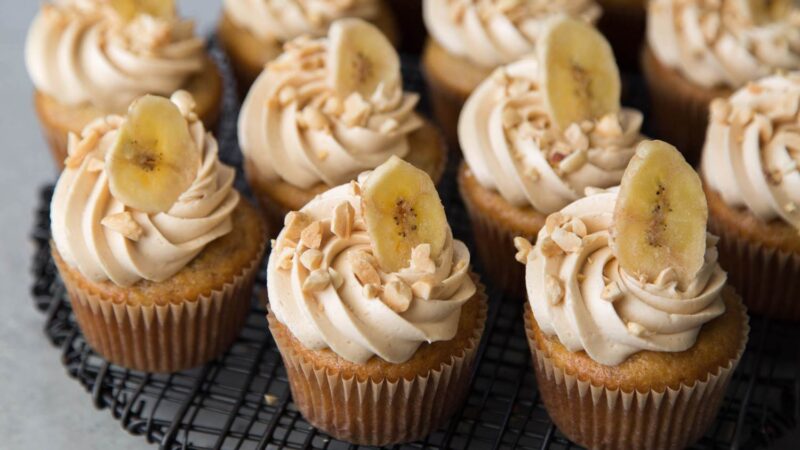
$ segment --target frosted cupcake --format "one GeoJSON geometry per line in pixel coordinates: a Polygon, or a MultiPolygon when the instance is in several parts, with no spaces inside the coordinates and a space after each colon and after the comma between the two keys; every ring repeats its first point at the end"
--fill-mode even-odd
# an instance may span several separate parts
{"type": "Polygon", "coordinates": [[[702,170],[710,213],[710,229],[721,237],[719,246],[721,263],[729,271],[732,284],[741,292],[749,309],[754,313],[790,320],[800,320],[800,302],[795,281],[800,274],[800,210],[800,173],[798,169],[800,145],[800,129],[798,125],[800,101],[800,73],[768,77],[749,84],[728,98],[712,101],[710,122],[702,159],[702,170]]]}
{"type": "Polygon", "coordinates": [[[240,92],[245,93],[262,71],[265,64],[282,54],[284,44],[300,36],[320,37],[325,36],[330,25],[338,19],[350,17],[360,18],[372,22],[385,33],[392,42],[396,42],[396,28],[392,14],[384,0],[352,0],[342,1],[320,0],[291,0],[278,2],[267,0],[225,0],[223,4],[223,14],[218,27],[218,35],[229,56],[239,83],[240,92]]]}
{"type": "Polygon", "coordinates": [[[601,9],[593,0],[562,0],[514,2],[491,0],[423,0],[423,13],[426,26],[430,36],[424,49],[422,61],[434,114],[438,124],[442,127],[449,144],[457,146],[457,125],[460,110],[471,92],[499,66],[511,63],[534,51],[545,21],[555,15],[566,14],[592,24],[600,15],[601,9]]]}
{"type": "Polygon", "coordinates": [[[619,187],[588,196],[565,207],[558,214],[568,220],[541,230],[535,247],[521,240],[518,244],[526,265],[526,282],[529,301],[525,306],[526,331],[533,357],[539,392],[554,423],[571,440],[589,448],[638,449],[683,449],[698,440],[713,422],[732,374],[741,357],[748,337],[748,320],[740,298],[726,284],[726,275],[717,262],[716,239],[706,232],[707,209],[699,178],[674,147],[657,140],[641,143],[619,187]],[[565,249],[552,243],[573,235],[577,224],[587,231],[574,247],[565,249]]]}
{"type": "Polygon", "coordinates": [[[114,115],[91,122],[80,136],[70,134],[68,163],[56,186],[51,206],[52,252],[79,325],[89,345],[107,360],[131,369],[153,372],[171,372],[202,364],[224,351],[237,335],[250,308],[252,286],[266,244],[266,229],[257,211],[241,198],[233,187],[235,171],[218,160],[218,144],[193,111],[193,98],[182,90],[170,99],[148,95],[133,102],[127,116],[114,115]]]}
{"type": "Polygon", "coordinates": [[[209,126],[214,124],[218,116],[222,93],[221,78],[214,63],[206,54],[203,40],[195,36],[193,22],[178,18],[172,0],[154,2],[83,0],[63,0],[44,4],[31,25],[27,38],[25,55],[27,68],[35,87],[34,101],[38,117],[58,167],[62,168],[67,152],[67,137],[69,133],[79,134],[92,121],[110,114],[123,114],[133,100],[145,94],[170,95],[180,88],[189,91],[194,97],[198,116],[209,126]]]}
{"type": "Polygon", "coordinates": [[[459,123],[459,141],[465,160],[459,172],[459,185],[473,227],[477,249],[489,279],[512,296],[522,297],[523,270],[514,262],[513,239],[520,236],[532,241],[544,225],[546,217],[583,196],[587,188],[613,186],[618,184],[639,140],[642,115],[637,111],[620,107],[620,87],[619,74],[609,45],[597,31],[582,22],[559,16],[548,23],[542,33],[538,54],[503,67],[478,87],[465,104],[459,123]],[[567,60],[582,74],[580,79],[563,70],[567,60]]]}
{"type": "Polygon", "coordinates": [[[287,212],[298,210],[315,196],[334,186],[353,180],[363,171],[373,169],[393,156],[399,156],[427,172],[435,181],[439,180],[445,166],[446,150],[437,130],[414,111],[419,99],[417,94],[403,92],[399,57],[385,36],[371,24],[357,19],[344,19],[334,23],[327,38],[318,39],[300,38],[287,44],[285,53],[269,64],[248,93],[239,118],[239,140],[245,159],[245,169],[249,183],[271,221],[279,229],[287,212]]]}
{"type": "Polygon", "coordinates": [[[655,131],[662,137],[678,147],[692,164],[698,164],[708,122],[709,104],[714,98],[724,98],[747,83],[767,75],[778,69],[800,69],[800,11],[791,0],[768,1],[751,1],[731,0],[711,1],[653,0],[648,6],[647,44],[643,57],[643,68],[650,92],[655,131]]]}
{"type": "Polygon", "coordinates": [[[431,179],[422,171],[395,157],[374,170],[361,176],[359,181],[331,189],[290,215],[273,248],[268,264],[269,325],[285,364],[294,402],[307,421],[334,437],[362,445],[385,445],[421,439],[440,426],[463,402],[486,316],[487,299],[471,268],[468,248],[453,237],[440,200],[431,179]]]}

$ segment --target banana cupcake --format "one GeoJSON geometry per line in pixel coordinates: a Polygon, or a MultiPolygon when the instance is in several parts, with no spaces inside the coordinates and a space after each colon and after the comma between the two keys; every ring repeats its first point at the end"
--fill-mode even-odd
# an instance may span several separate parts
{"type": "Polygon", "coordinates": [[[298,210],[315,196],[334,186],[353,180],[363,171],[372,169],[396,155],[425,170],[437,183],[444,169],[447,152],[438,130],[414,112],[419,99],[417,94],[403,92],[399,56],[385,36],[371,24],[358,19],[343,19],[331,25],[328,37],[319,39],[299,38],[287,44],[285,53],[269,64],[252,87],[243,105],[239,120],[239,140],[245,160],[245,169],[249,183],[271,222],[279,229],[287,212],[298,210]]]}
{"type": "Polygon", "coordinates": [[[194,101],[189,93],[180,90],[169,99],[148,95],[134,101],[125,117],[113,115],[90,122],[80,136],[69,134],[69,156],[55,189],[51,207],[52,254],[68,293],[78,324],[90,346],[109,361],[127,368],[151,372],[172,372],[203,364],[226,349],[240,331],[250,306],[252,285],[266,246],[266,230],[260,215],[233,188],[235,170],[218,161],[218,144],[193,111],[194,101]]]}
{"type": "Polygon", "coordinates": [[[652,0],[648,6],[647,41],[642,60],[644,74],[650,91],[653,125],[656,134],[677,146],[693,166],[699,162],[708,123],[709,105],[714,98],[725,98],[748,82],[769,75],[777,69],[800,69],[800,11],[791,0],[757,1],[735,0],[652,0]]]}
{"type": "Polygon", "coordinates": [[[422,64],[435,117],[444,132],[449,144],[456,149],[458,143],[457,128],[459,113],[470,93],[499,66],[511,63],[534,51],[545,21],[555,15],[564,14],[579,18],[588,23],[595,23],[602,10],[593,0],[558,0],[513,2],[498,0],[423,0],[423,17],[430,36],[423,51],[422,64]]]}
{"type": "Polygon", "coordinates": [[[282,52],[284,44],[300,36],[323,37],[327,32],[330,25],[339,18],[354,17],[369,20],[384,32],[392,42],[397,42],[395,21],[392,14],[384,0],[225,0],[223,4],[223,14],[218,27],[218,35],[230,59],[239,84],[239,91],[244,94],[261,73],[265,64],[279,56],[282,52]]]}
{"type": "Polygon", "coordinates": [[[68,133],[78,134],[92,121],[110,114],[123,114],[133,100],[145,94],[169,95],[180,89],[189,91],[195,99],[197,113],[207,126],[212,126],[218,117],[222,96],[221,77],[215,64],[206,53],[204,41],[194,34],[194,24],[177,16],[173,0],[112,0],[62,0],[42,5],[28,32],[25,54],[27,68],[35,88],[34,101],[37,114],[58,168],[63,170],[63,161],[67,155],[68,133]]]}
{"type": "MultiPolygon", "coordinates": [[[[489,280],[513,297],[521,298],[525,292],[522,288],[523,270],[514,260],[513,241],[518,235],[533,241],[544,224],[546,217],[583,196],[586,189],[592,187],[606,188],[618,184],[641,136],[642,113],[634,110],[620,107],[620,79],[611,48],[599,32],[581,21],[562,16],[550,20],[541,34],[537,55],[500,68],[477,88],[467,101],[461,114],[459,125],[459,141],[465,160],[459,172],[460,191],[472,223],[477,249],[489,280]]],[[[559,245],[571,246],[567,241],[559,245]]]]}
{"type": "Polygon", "coordinates": [[[788,320],[800,321],[800,292],[795,281],[800,275],[800,173],[797,166],[800,161],[800,131],[798,110],[800,106],[800,72],[768,77],[749,84],[728,98],[712,101],[710,122],[702,159],[702,172],[710,213],[710,229],[720,236],[720,262],[729,271],[732,284],[742,293],[750,312],[788,320]]]}
{"type": "Polygon", "coordinates": [[[282,355],[295,404],[309,423],[337,438],[361,445],[384,445],[419,440],[442,425],[464,400],[487,313],[487,299],[470,268],[470,252],[464,244],[453,237],[434,184],[427,174],[395,156],[390,160],[347,184],[331,189],[287,217],[286,225],[275,242],[267,270],[270,330],[282,355]]]}
{"type": "Polygon", "coordinates": [[[741,358],[749,332],[747,315],[740,299],[726,283],[726,275],[717,262],[716,239],[706,231],[708,212],[699,177],[673,146],[659,141],[645,141],[639,145],[619,187],[601,191],[570,204],[558,213],[568,221],[542,229],[535,247],[520,241],[519,249],[525,260],[528,301],[524,308],[526,332],[531,347],[539,392],[554,423],[570,440],[589,448],[666,450],[684,448],[697,441],[713,423],[733,372],[741,358]],[[548,244],[560,234],[573,236],[576,222],[587,232],[574,248],[566,250],[548,244]]]}

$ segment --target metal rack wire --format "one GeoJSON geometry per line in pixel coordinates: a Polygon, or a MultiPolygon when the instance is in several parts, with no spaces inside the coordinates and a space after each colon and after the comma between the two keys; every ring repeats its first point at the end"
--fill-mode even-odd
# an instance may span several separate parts
{"type": "MultiPolygon", "coordinates": [[[[336,441],[308,425],[291,402],[288,381],[276,347],[267,330],[264,305],[266,301],[263,274],[257,284],[250,315],[240,337],[225,354],[203,367],[167,375],[131,371],[106,362],[86,344],[71,312],[69,301],[50,255],[49,208],[52,186],[42,190],[32,237],[36,247],[32,268],[35,280],[31,290],[36,307],[46,314],[44,329],[52,344],[60,348],[62,361],[68,375],[85,387],[97,409],[108,409],[126,430],[166,449],[244,449],[289,448],[338,449],[354,447],[346,442],[336,441]]],[[[419,442],[395,448],[469,448],[486,449],[519,447],[549,449],[579,448],[562,436],[550,420],[538,394],[523,331],[521,300],[504,298],[490,289],[491,307],[467,401],[446,426],[419,442]]],[[[797,429],[800,407],[800,330],[792,326],[754,317],[748,349],[732,381],[717,421],[695,448],[767,448],[787,432],[797,429]]],[[[453,163],[442,185],[442,194],[455,235],[470,244],[467,218],[455,189],[453,163]]],[[[228,96],[225,103],[225,119],[217,130],[224,161],[242,167],[235,136],[236,98],[228,96]]],[[[413,59],[404,58],[406,86],[420,91],[422,84],[413,59]]],[[[641,91],[634,80],[627,101],[642,107],[641,91]]],[[[235,92],[228,77],[227,92],[235,92]]],[[[224,62],[223,57],[215,50],[216,57],[224,62]]]]}

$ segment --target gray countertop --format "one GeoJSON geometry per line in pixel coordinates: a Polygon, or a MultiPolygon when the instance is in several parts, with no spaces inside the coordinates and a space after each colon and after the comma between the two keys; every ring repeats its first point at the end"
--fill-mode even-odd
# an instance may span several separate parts
{"type": "MultiPolygon", "coordinates": [[[[32,89],[23,61],[24,42],[28,27],[41,2],[33,0],[0,0],[0,96],[0,134],[3,138],[0,167],[0,290],[2,294],[0,301],[0,449],[133,449],[149,447],[144,438],[129,435],[106,411],[94,410],[88,393],[76,381],[68,378],[61,364],[59,351],[50,345],[42,331],[44,316],[34,309],[29,293],[31,278],[29,272],[32,247],[28,239],[39,186],[54,181],[56,176],[49,153],[40,134],[32,103],[32,89]]],[[[196,18],[200,32],[211,33],[222,0],[182,0],[182,14],[196,18]]]]}

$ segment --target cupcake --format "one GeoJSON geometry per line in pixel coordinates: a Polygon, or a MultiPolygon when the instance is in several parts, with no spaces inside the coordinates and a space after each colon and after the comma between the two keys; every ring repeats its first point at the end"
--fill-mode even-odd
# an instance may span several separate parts
{"type": "Polygon", "coordinates": [[[261,215],[233,189],[235,170],[219,162],[217,143],[193,111],[194,101],[189,93],[180,90],[169,99],[148,95],[133,102],[126,117],[113,115],[91,122],[79,137],[71,133],[66,167],[57,182],[51,206],[52,254],[70,299],[79,326],[91,348],[111,362],[127,368],[150,372],[172,372],[203,364],[226,349],[239,333],[250,307],[252,286],[264,252],[267,236],[261,215]]]}
{"type": "Polygon", "coordinates": [[[281,54],[285,43],[301,36],[322,37],[326,34],[330,25],[339,18],[356,17],[371,21],[385,33],[392,42],[397,42],[396,28],[392,14],[384,0],[359,0],[337,1],[313,0],[289,0],[277,2],[265,0],[225,0],[223,4],[223,14],[218,27],[218,36],[230,59],[242,94],[246,94],[247,90],[261,73],[267,63],[281,54]]]}
{"type": "Polygon", "coordinates": [[[544,225],[546,217],[583,196],[587,188],[605,188],[618,184],[639,140],[642,114],[637,111],[620,107],[620,85],[619,74],[609,45],[596,30],[580,21],[561,16],[550,20],[540,35],[540,46],[536,55],[502,67],[479,86],[466,102],[459,121],[459,140],[465,161],[461,166],[458,179],[461,193],[473,227],[477,249],[489,280],[513,297],[523,298],[523,270],[514,260],[513,241],[518,235],[532,241],[544,225]],[[563,68],[568,60],[576,72],[565,72],[563,68]]]}
{"type": "Polygon", "coordinates": [[[598,23],[598,27],[609,40],[620,64],[624,71],[639,72],[641,49],[645,34],[646,10],[646,0],[597,0],[602,8],[603,13],[598,23]]]}
{"type": "Polygon", "coordinates": [[[471,92],[499,66],[511,63],[534,51],[545,21],[555,15],[564,13],[593,24],[600,15],[601,10],[594,0],[565,0],[510,2],[487,0],[423,0],[424,21],[430,36],[423,51],[422,64],[435,117],[444,132],[449,144],[455,148],[458,142],[457,125],[460,110],[471,92]]]}
{"type": "Polygon", "coordinates": [[[362,445],[384,445],[419,440],[442,425],[464,401],[487,313],[487,297],[470,268],[470,253],[464,244],[453,237],[435,187],[427,174],[394,156],[389,161],[356,180],[323,193],[298,211],[290,213],[270,255],[267,273],[269,327],[283,359],[295,404],[304,417],[314,426],[336,438],[362,445]]]}
{"type": "Polygon", "coordinates": [[[778,69],[800,69],[800,29],[796,25],[800,17],[800,9],[796,8],[791,0],[760,2],[732,0],[709,1],[653,0],[648,7],[647,43],[642,57],[643,71],[650,91],[653,127],[659,136],[676,145],[693,165],[698,164],[708,122],[709,104],[714,98],[724,98],[750,81],[766,76],[778,69]]]}
{"type": "Polygon", "coordinates": [[[562,209],[554,226],[541,229],[535,248],[521,241],[519,247],[525,258],[528,301],[524,308],[526,332],[533,358],[539,392],[554,423],[570,440],[589,448],[628,449],[683,449],[698,440],[713,423],[733,372],[741,358],[749,332],[747,315],[740,299],[726,283],[726,275],[717,262],[716,239],[706,232],[707,210],[700,179],[675,148],[658,140],[641,143],[619,187],[587,196],[562,209]],[[572,248],[559,245],[564,236],[577,237],[575,223],[587,232],[572,248]]]}
{"type": "Polygon", "coordinates": [[[315,196],[330,188],[354,179],[363,171],[373,169],[395,154],[424,170],[437,182],[445,167],[447,151],[437,129],[414,112],[419,99],[417,94],[403,92],[399,56],[384,35],[372,25],[359,19],[343,19],[333,24],[327,37],[318,39],[299,38],[287,44],[285,53],[270,63],[252,87],[243,105],[239,118],[239,141],[244,155],[246,175],[251,187],[271,222],[279,229],[286,213],[300,209],[315,196]]]}
{"type": "Polygon", "coordinates": [[[58,168],[63,170],[63,162],[67,155],[69,133],[79,134],[93,120],[112,114],[123,114],[134,99],[146,94],[170,95],[180,89],[190,92],[196,104],[196,113],[209,127],[215,123],[219,113],[222,96],[222,79],[215,64],[206,53],[204,41],[194,34],[194,23],[177,17],[173,0],[158,2],[75,0],[64,0],[44,4],[31,25],[26,42],[25,58],[28,71],[35,87],[34,100],[36,112],[58,168]]]}
{"type": "Polygon", "coordinates": [[[797,165],[800,160],[800,130],[798,124],[800,101],[800,72],[768,77],[749,84],[728,98],[712,101],[710,122],[702,159],[702,173],[710,214],[709,228],[720,237],[719,251],[722,265],[729,271],[731,282],[743,296],[749,310],[754,313],[782,319],[800,321],[800,292],[795,282],[800,274],[800,218],[800,173],[797,165]]]}

